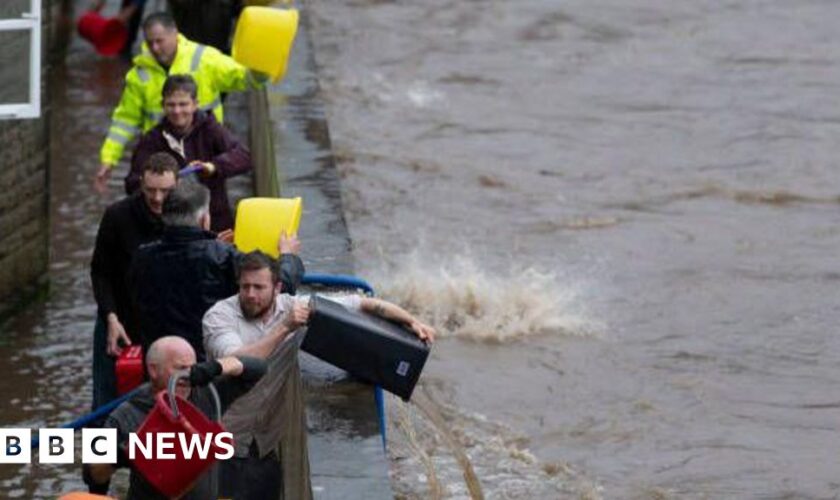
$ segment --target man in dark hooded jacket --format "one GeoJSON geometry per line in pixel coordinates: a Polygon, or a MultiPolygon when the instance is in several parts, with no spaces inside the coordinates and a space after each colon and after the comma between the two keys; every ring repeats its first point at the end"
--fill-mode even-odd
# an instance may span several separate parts
{"type": "Polygon", "coordinates": [[[104,213],[97,234],[91,266],[91,279],[98,308],[93,347],[93,407],[97,408],[116,397],[114,370],[114,357],[120,353],[121,344],[129,344],[137,331],[137,322],[127,288],[127,278],[130,263],[137,248],[142,244],[158,239],[164,230],[161,216],[164,199],[176,184],[179,167],[177,162],[171,155],[161,152],[150,156],[143,162],[140,180],[140,191],[109,206],[104,213]]]}
{"type": "Polygon", "coordinates": [[[234,136],[231,132],[217,122],[213,115],[198,108],[196,81],[190,75],[171,75],[165,81],[162,92],[164,116],[161,122],[142,137],[135,148],[129,173],[125,180],[126,192],[131,193],[138,189],[143,164],[152,154],[162,151],[169,153],[177,159],[181,167],[195,166],[201,183],[209,188],[211,195],[210,209],[212,230],[217,232],[232,228],[234,223],[226,189],[226,179],[249,171],[252,167],[250,152],[234,136]]]}

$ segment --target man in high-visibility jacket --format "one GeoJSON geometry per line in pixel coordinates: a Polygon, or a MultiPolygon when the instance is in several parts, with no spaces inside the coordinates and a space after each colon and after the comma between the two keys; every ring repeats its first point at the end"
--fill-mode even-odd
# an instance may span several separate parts
{"type": "Polygon", "coordinates": [[[196,80],[198,87],[197,101],[200,109],[213,112],[218,122],[222,123],[223,113],[220,93],[242,91],[261,86],[268,77],[260,73],[249,70],[215,48],[195,43],[179,34],[173,18],[168,13],[154,13],[145,19],[142,26],[145,38],[141,53],[133,59],[133,68],[127,73],[124,91],[119,103],[113,113],[110,128],[100,152],[100,167],[94,179],[94,186],[101,194],[107,190],[107,183],[113,169],[122,157],[125,147],[138,133],[148,131],[162,119],[162,87],[169,74],[189,74],[196,80]]]}

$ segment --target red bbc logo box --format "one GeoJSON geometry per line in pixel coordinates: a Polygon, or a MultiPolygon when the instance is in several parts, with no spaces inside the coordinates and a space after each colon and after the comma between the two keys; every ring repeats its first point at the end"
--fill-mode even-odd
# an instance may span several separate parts
{"type": "Polygon", "coordinates": [[[117,391],[119,395],[126,394],[144,382],[143,353],[142,347],[138,345],[132,345],[123,349],[116,361],[115,367],[117,391]]]}

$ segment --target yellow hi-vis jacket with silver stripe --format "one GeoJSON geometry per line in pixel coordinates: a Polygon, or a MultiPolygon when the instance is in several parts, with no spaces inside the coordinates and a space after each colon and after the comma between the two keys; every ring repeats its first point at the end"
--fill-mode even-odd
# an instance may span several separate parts
{"type": "Polygon", "coordinates": [[[245,90],[261,86],[266,78],[249,70],[215,48],[196,43],[179,34],[176,54],[168,73],[151,54],[144,42],[140,54],[133,59],[133,67],[125,76],[125,86],[120,101],[113,113],[110,128],[100,152],[100,162],[114,167],[123,155],[125,146],[140,132],[147,132],[163,118],[162,89],[167,76],[171,74],[190,74],[197,82],[197,97],[199,108],[213,112],[218,122],[222,124],[223,112],[220,93],[245,90]]]}

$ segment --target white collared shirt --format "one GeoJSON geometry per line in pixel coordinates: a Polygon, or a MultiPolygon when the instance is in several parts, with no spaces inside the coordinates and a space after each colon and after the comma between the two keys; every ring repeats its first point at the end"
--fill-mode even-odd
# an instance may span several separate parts
{"type": "MultiPolygon", "coordinates": [[[[282,323],[290,313],[295,302],[307,304],[309,300],[309,295],[293,296],[286,294],[280,294],[276,297],[273,310],[267,319],[249,319],[244,316],[241,309],[238,294],[218,302],[205,315],[203,321],[203,338],[205,350],[209,359],[216,359],[229,355],[244,346],[249,345],[263,338],[276,326],[282,323]]],[[[345,295],[328,297],[352,310],[359,310],[361,306],[361,297],[356,295],[345,295]]]]}
{"type": "MultiPolygon", "coordinates": [[[[286,400],[292,385],[286,383],[290,376],[299,377],[299,369],[297,365],[297,353],[306,329],[301,328],[289,334],[267,358],[268,372],[251,390],[232,404],[223,418],[226,428],[234,434],[235,455],[239,457],[247,456],[251,443],[255,440],[261,457],[276,449],[286,426],[295,424],[288,421],[291,411],[286,400]]],[[[309,303],[309,296],[294,296],[280,293],[275,300],[274,308],[266,320],[245,318],[241,309],[238,294],[218,302],[205,314],[203,321],[204,344],[208,359],[217,359],[231,354],[242,347],[253,343],[268,335],[275,326],[283,323],[291,312],[295,302],[309,303]]],[[[360,310],[362,297],[355,294],[329,298],[353,310],[360,310]]]]}

